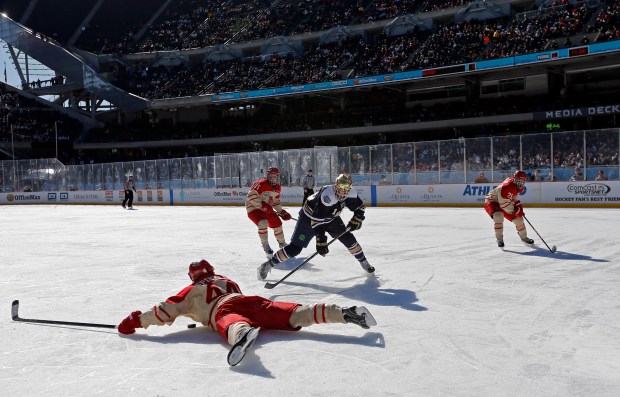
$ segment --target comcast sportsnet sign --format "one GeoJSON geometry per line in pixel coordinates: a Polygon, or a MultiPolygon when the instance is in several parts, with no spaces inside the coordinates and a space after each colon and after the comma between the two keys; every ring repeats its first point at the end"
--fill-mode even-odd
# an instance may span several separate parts
{"type": "Polygon", "coordinates": [[[6,199],[7,197],[7,202],[37,202],[41,200],[41,195],[35,194],[15,194],[9,193],[11,194],[7,194],[6,199]]]}

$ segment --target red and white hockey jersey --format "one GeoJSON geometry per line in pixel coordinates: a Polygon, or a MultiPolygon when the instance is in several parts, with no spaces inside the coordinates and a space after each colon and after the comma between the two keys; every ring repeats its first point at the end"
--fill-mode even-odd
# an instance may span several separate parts
{"type": "Polygon", "coordinates": [[[508,178],[502,183],[488,193],[485,197],[485,203],[493,202],[497,202],[501,210],[509,214],[513,214],[515,205],[519,200],[518,195],[523,192],[523,188],[518,188],[514,181],[514,177],[508,178]]]}
{"type": "Polygon", "coordinates": [[[282,212],[282,207],[280,203],[280,197],[281,187],[279,183],[273,186],[264,178],[254,183],[248,192],[245,204],[248,213],[258,209],[268,213],[272,209],[277,213],[282,212]]]}

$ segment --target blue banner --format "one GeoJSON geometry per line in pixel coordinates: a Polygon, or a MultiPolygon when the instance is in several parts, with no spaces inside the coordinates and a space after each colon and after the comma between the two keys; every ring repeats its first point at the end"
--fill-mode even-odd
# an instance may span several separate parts
{"type": "Polygon", "coordinates": [[[245,92],[236,92],[216,94],[211,97],[213,102],[237,101],[241,99],[269,97],[347,88],[357,86],[384,84],[399,81],[404,81],[449,74],[460,73],[470,73],[475,71],[509,67],[516,67],[520,65],[553,61],[560,59],[565,59],[578,56],[586,56],[600,53],[620,50],[620,40],[610,42],[600,43],[516,56],[482,61],[431,69],[409,71],[383,75],[359,77],[351,79],[283,87],[264,89],[245,92]]]}

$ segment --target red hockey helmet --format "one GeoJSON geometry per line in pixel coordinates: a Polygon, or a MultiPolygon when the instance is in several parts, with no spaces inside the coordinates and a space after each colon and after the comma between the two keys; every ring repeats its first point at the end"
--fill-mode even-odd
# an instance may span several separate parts
{"type": "Polygon", "coordinates": [[[527,181],[527,174],[522,170],[516,170],[513,177],[516,185],[520,188],[522,188],[525,184],[526,179],[527,181]]]}
{"type": "Polygon", "coordinates": [[[192,262],[189,266],[189,270],[188,274],[193,283],[200,278],[205,275],[209,275],[214,274],[214,269],[212,265],[206,260],[202,259],[201,261],[192,262]]]}
{"type": "Polygon", "coordinates": [[[267,171],[267,181],[273,186],[274,186],[279,183],[279,179],[280,173],[278,168],[276,167],[269,167],[267,171]]]}

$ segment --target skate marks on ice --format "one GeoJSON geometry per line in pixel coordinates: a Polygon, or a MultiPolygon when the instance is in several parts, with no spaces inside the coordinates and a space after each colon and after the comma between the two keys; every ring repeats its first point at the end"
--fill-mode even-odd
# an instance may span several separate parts
{"type": "MultiPolygon", "coordinates": [[[[587,272],[581,275],[578,282],[574,275],[546,280],[542,278],[532,282],[529,291],[506,307],[502,310],[496,309],[499,315],[494,324],[495,335],[502,341],[502,347],[495,350],[507,360],[511,360],[514,368],[519,370],[522,377],[535,381],[545,378],[555,373],[570,373],[570,388],[583,391],[590,390],[589,394],[597,388],[611,387],[611,385],[601,386],[609,380],[596,379],[601,370],[601,363],[609,359],[608,352],[596,354],[586,353],[597,345],[596,338],[592,339],[591,336],[601,331],[608,332],[607,326],[600,323],[601,318],[611,318],[616,310],[613,304],[596,304],[601,301],[600,288],[581,288],[579,294],[567,294],[561,293],[575,283],[588,286],[597,284],[596,278],[592,277],[592,282],[587,281],[590,277],[587,272]],[[558,291],[554,294],[549,294],[544,291],[558,291]],[[575,340],[583,340],[583,343],[574,343],[575,340]]],[[[607,344],[606,349],[614,350],[619,344],[612,342],[607,344]]],[[[494,335],[490,330],[485,335],[494,335]]]]}

